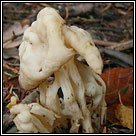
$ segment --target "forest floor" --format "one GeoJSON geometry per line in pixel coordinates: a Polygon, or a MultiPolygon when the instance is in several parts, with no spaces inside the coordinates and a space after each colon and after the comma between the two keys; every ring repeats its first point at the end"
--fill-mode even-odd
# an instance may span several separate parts
{"type": "MultiPolygon", "coordinates": [[[[10,101],[11,96],[17,96],[21,102],[26,97],[31,93],[26,91],[20,87],[18,80],[20,62],[19,61],[18,47],[22,41],[23,31],[35,20],[38,12],[45,7],[49,6],[59,10],[61,15],[66,21],[67,25],[75,25],[88,31],[91,35],[95,44],[98,48],[101,54],[104,64],[103,73],[101,76],[105,82],[107,86],[106,95],[106,100],[108,108],[107,111],[107,118],[105,126],[104,125],[98,133],[133,133],[133,121],[130,121],[129,116],[131,114],[124,115],[123,121],[121,120],[119,120],[115,114],[116,108],[121,103],[131,110],[133,114],[133,105],[134,101],[133,90],[133,58],[134,54],[133,35],[133,27],[134,20],[133,13],[134,7],[133,3],[3,3],[3,94],[3,108],[2,106],[3,114],[3,133],[12,133],[16,132],[16,128],[14,127],[13,118],[11,118],[9,110],[6,106],[10,101]],[[121,123],[124,121],[129,122],[125,124],[121,123]],[[128,125],[130,123],[132,124],[128,125]]],[[[123,114],[121,110],[120,109],[120,114],[123,114]]]]}

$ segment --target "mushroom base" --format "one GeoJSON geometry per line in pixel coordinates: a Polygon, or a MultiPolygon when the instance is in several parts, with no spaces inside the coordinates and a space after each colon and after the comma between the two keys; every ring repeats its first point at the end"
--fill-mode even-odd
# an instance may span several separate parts
{"type": "Polygon", "coordinates": [[[105,84],[101,78],[86,65],[72,58],[71,60],[61,67],[58,71],[54,73],[54,80],[50,81],[46,80],[39,86],[40,98],[40,103],[24,104],[15,104],[15,100],[13,106],[11,106],[12,100],[10,106],[10,112],[16,115],[14,121],[19,131],[23,133],[51,133],[55,130],[57,133],[61,133],[61,127],[66,128],[71,133],[78,133],[81,127],[83,133],[94,133],[97,127],[98,130],[104,123],[106,114],[106,110],[105,93],[106,89],[105,84]],[[61,96],[57,93],[61,88],[61,96]]]}

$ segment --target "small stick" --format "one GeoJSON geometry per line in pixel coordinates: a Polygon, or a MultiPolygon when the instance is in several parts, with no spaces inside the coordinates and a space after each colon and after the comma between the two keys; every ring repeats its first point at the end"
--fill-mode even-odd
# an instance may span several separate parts
{"type": "Polygon", "coordinates": [[[128,55],[122,52],[111,50],[106,48],[102,48],[102,50],[104,53],[119,59],[128,64],[131,66],[133,66],[133,59],[128,55]]]}
{"type": "Polygon", "coordinates": [[[12,41],[18,37],[23,35],[23,33],[19,34],[16,35],[13,30],[13,35],[8,39],[4,41],[3,40],[3,44],[11,40],[12,41]]]}
{"type": "Polygon", "coordinates": [[[13,84],[10,89],[9,93],[12,94],[13,88],[13,84]]]}
{"type": "Polygon", "coordinates": [[[5,63],[3,63],[3,67],[8,69],[16,73],[18,73],[18,70],[9,66],[5,63]]]}
{"type": "Polygon", "coordinates": [[[133,74],[133,71],[132,71],[127,74],[123,76],[119,77],[119,79],[121,79],[126,78],[132,74],[133,74]]]}
{"type": "Polygon", "coordinates": [[[129,40],[129,41],[122,43],[117,44],[106,48],[111,49],[113,50],[113,49],[118,51],[122,51],[130,48],[133,48],[133,40],[129,40]]]}
{"type": "Polygon", "coordinates": [[[115,42],[101,41],[103,40],[93,39],[94,43],[102,46],[107,46],[105,47],[109,46],[113,46],[119,44],[115,42]]]}
{"type": "Polygon", "coordinates": [[[121,98],[120,91],[119,89],[118,93],[119,99],[120,104],[123,105],[121,98]]]}
{"type": "Polygon", "coordinates": [[[65,19],[68,19],[69,15],[69,12],[68,7],[65,7],[66,14],[65,19]]]}
{"type": "Polygon", "coordinates": [[[112,5],[112,3],[108,3],[108,4],[103,10],[102,8],[102,13],[108,10],[112,5]]]}
{"type": "Polygon", "coordinates": [[[116,51],[121,51],[131,48],[133,48],[133,40],[130,40],[126,42],[122,43],[113,42],[105,41],[94,39],[93,40],[95,44],[107,47],[107,49],[118,50],[116,51]]]}

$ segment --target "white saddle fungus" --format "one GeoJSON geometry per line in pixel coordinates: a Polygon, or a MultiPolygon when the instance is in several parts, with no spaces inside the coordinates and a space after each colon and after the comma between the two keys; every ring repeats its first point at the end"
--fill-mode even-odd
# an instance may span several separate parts
{"type": "Polygon", "coordinates": [[[31,27],[30,27],[24,32],[24,36],[22,44],[21,44],[19,49],[20,63],[20,75],[19,79],[20,83],[24,89],[28,90],[36,87],[44,80],[60,68],[63,64],[67,62],[73,54],[72,49],[65,48],[64,37],[61,31],[62,31],[62,27],[65,23],[65,22],[55,10],[51,8],[45,8],[38,14],[37,19],[36,21],[32,23],[31,27]]]}
{"type": "MultiPolygon", "coordinates": [[[[13,101],[11,101],[10,106],[10,112],[15,115],[17,115],[13,120],[16,125],[18,129],[22,133],[39,133],[37,132],[44,133],[51,133],[53,130],[53,124],[56,119],[60,117],[58,116],[57,116],[51,111],[43,107],[37,103],[25,104],[19,103],[21,104],[14,105],[13,101]],[[13,102],[13,106],[11,106],[12,104],[13,102]]],[[[12,99],[14,98],[13,96],[12,99]]]]}
{"type": "Polygon", "coordinates": [[[103,123],[105,115],[106,108],[105,97],[105,84],[101,78],[96,73],[101,73],[103,66],[102,60],[99,51],[95,46],[91,37],[89,33],[82,29],[75,26],[68,27],[63,20],[56,9],[48,7],[42,9],[37,16],[37,19],[24,33],[23,41],[19,48],[20,64],[20,72],[19,81],[22,87],[27,90],[31,90],[34,88],[38,87],[40,94],[40,104],[36,103],[28,104],[29,105],[23,104],[10,104],[9,108],[12,114],[17,114],[14,120],[15,123],[20,132],[29,133],[50,133],[57,129],[57,127],[62,126],[68,128],[70,133],[79,133],[79,127],[82,126],[82,132],[87,133],[94,133],[94,127],[98,126],[103,123]],[[88,63],[89,67],[82,63],[77,61],[74,57],[74,53],[79,53],[88,63]],[[54,81],[48,82],[47,78],[52,75],[54,73],[54,81]],[[62,91],[63,97],[58,96],[58,91],[60,87],[62,91]],[[91,98],[89,105],[86,101],[86,96],[91,98]],[[21,106],[23,110],[18,111],[21,106]],[[70,122],[70,127],[68,124],[68,119],[70,122]],[[99,117],[95,116],[99,113],[99,117]]]}

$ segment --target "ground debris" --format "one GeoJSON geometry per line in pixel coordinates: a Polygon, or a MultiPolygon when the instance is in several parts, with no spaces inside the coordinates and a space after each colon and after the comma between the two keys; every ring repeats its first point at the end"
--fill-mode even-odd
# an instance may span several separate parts
{"type": "Polygon", "coordinates": [[[119,105],[118,105],[115,111],[115,115],[116,117],[124,127],[126,127],[132,130],[133,130],[133,108],[131,107],[132,108],[123,105],[121,104],[119,105]]]}
{"type": "MultiPolygon", "coordinates": [[[[101,75],[106,83],[108,92],[107,90],[106,98],[108,105],[107,120],[111,125],[107,124],[101,128],[101,133],[132,133],[132,116],[133,118],[132,109],[129,108],[129,106],[133,106],[133,69],[133,58],[134,54],[133,49],[133,14],[134,6],[132,2],[122,3],[114,2],[116,3],[100,3],[102,2],[94,3],[44,3],[3,3],[3,68],[3,128],[3,132],[9,133],[16,132],[16,128],[12,121],[14,117],[9,114],[9,110],[7,109],[7,105],[10,101],[11,96],[17,96],[22,103],[29,103],[34,102],[40,97],[36,90],[29,93],[22,89],[18,81],[19,69],[20,64],[19,63],[18,48],[22,41],[22,36],[24,31],[36,18],[37,13],[44,7],[52,7],[60,11],[61,16],[67,20],[68,25],[75,25],[88,31],[93,36],[94,42],[101,51],[101,46],[103,46],[103,52],[101,52],[102,57],[104,62],[104,69],[102,70],[106,72],[101,75]],[[123,91],[123,90],[127,85],[131,85],[126,93],[126,95],[122,96],[122,100],[126,107],[121,106],[121,105],[115,108],[119,102],[118,95],[119,90],[123,91]],[[124,69],[120,67],[126,67],[129,69],[124,69]],[[13,129],[9,129],[13,126],[13,129]],[[128,114],[131,115],[129,118],[128,114]],[[123,112],[126,110],[128,112],[123,112]]],[[[65,132],[69,133],[66,129],[65,132]]]]}

